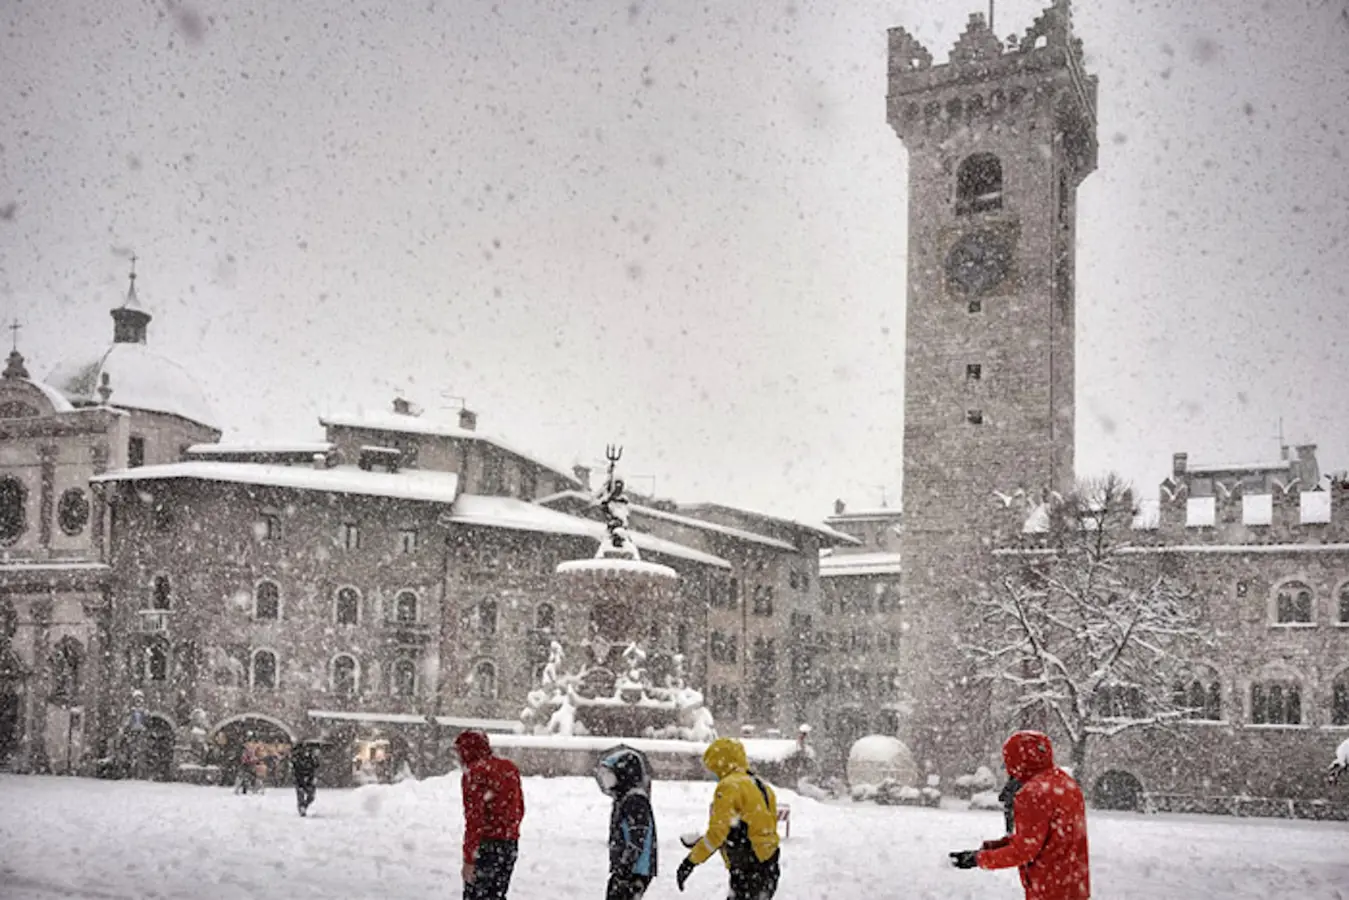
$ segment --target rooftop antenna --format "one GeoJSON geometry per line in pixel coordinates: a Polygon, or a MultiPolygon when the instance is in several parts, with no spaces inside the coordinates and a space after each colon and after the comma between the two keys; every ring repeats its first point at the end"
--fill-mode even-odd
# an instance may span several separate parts
{"type": "Polygon", "coordinates": [[[881,509],[888,509],[888,499],[886,486],[882,484],[878,486],[881,493],[881,509]]]}
{"type": "Polygon", "coordinates": [[[1285,460],[1288,458],[1287,445],[1286,446],[1282,417],[1277,418],[1277,434],[1278,444],[1280,449],[1281,459],[1285,460]]]}

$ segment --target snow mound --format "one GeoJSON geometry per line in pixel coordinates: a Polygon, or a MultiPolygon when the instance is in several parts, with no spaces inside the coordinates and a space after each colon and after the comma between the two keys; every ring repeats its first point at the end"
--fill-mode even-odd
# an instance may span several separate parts
{"type": "Polygon", "coordinates": [[[973,794],[970,800],[970,809],[975,810],[1002,810],[1003,806],[996,792],[990,791],[984,791],[973,794]]]}
{"type": "Polygon", "coordinates": [[[870,735],[856,741],[850,750],[847,765],[847,775],[850,785],[878,785],[887,781],[893,781],[907,786],[917,783],[919,773],[912,753],[906,745],[896,738],[884,735],[870,735]]]}

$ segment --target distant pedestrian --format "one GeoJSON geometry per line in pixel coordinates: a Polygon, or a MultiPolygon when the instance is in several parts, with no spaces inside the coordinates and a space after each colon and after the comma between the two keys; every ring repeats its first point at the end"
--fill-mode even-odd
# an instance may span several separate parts
{"type": "Polygon", "coordinates": [[[603,756],[596,767],[596,778],[603,792],[613,799],[609,833],[610,874],[606,890],[606,900],[640,900],[657,873],[657,832],[650,798],[651,782],[647,761],[641,753],[628,747],[621,746],[603,756]]]}
{"type": "Polygon", "coordinates": [[[1068,773],[1054,765],[1050,739],[1040,732],[1021,731],[1009,736],[1002,750],[1008,775],[1021,785],[1015,793],[1012,834],[983,844],[980,850],[957,851],[949,854],[956,868],[1000,869],[1018,867],[1026,900],[1090,900],[1090,886],[1087,829],[1084,798],[1079,786],[1068,773]]]}
{"type": "Polygon", "coordinates": [[[259,776],[259,771],[262,767],[261,759],[252,743],[246,742],[241,751],[239,772],[235,787],[235,793],[261,793],[263,789],[259,776]]]}
{"type": "Polygon", "coordinates": [[[321,755],[319,743],[313,740],[304,740],[295,746],[291,755],[291,770],[295,785],[299,815],[303,817],[307,815],[307,810],[316,798],[317,774],[321,764],[321,755]]]}
{"type": "Polygon", "coordinates": [[[487,735],[479,731],[465,731],[456,738],[455,744],[462,766],[462,794],[464,815],[463,862],[464,900],[505,900],[518,856],[519,829],[524,815],[523,795],[519,771],[513,762],[493,755],[487,735]]]}
{"type": "Polygon", "coordinates": [[[707,830],[691,847],[688,855],[679,867],[676,879],[680,891],[695,868],[719,851],[730,871],[730,900],[771,900],[777,889],[780,876],[776,797],[771,787],[750,770],[744,745],[736,739],[719,738],[708,747],[703,756],[704,766],[718,777],[707,830]]]}

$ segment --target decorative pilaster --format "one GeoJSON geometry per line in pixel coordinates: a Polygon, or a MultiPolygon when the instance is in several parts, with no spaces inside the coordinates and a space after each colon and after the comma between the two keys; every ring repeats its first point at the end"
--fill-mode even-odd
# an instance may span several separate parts
{"type": "Polygon", "coordinates": [[[55,467],[58,451],[55,445],[43,445],[38,448],[40,464],[40,492],[39,537],[40,546],[45,550],[50,549],[55,503],[54,493],[55,467]]]}

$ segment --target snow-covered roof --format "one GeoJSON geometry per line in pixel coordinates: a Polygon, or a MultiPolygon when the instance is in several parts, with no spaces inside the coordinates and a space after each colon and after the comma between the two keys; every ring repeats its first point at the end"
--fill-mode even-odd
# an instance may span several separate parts
{"type": "Polygon", "coordinates": [[[1242,498],[1242,518],[1243,524],[1254,526],[1267,526],[1273,523],[1273,496],[1268,494],[1244,494],[1242,498]]]}
{"type": "Polygon", "coordinates": [[[886,575],[901,573],[901,555],[896,552],[839,553],[820,557],[819,574],[821,578],[844,576],[886,575]]]}
{"type": "Polygon", "coordinates": [[[1293,461],[1289,460],[1274,462],[1225,464],[1212,463],[1188,464],[1185,470],[1187,475],[1204,475],[1253,472],[1286,471],[1290,469],[1293,461]]]}
{"type": "Polygon", "coordinates": [[[98,356],[69,359],[53,369],[45,380],[77,405],[99,403],[98,390],[104,373],[108,374],[112,393],[108,402],[115,407],[171,414],[216,429],[216,419],[203,391],[191,374],[183,367],[137,343],[114,343],[98,356]]]}
{"type": "Polygon", "coordinates": [[[93,478],[91,482],[128,482],[182,479],[234,483],[451,504],[458,494],[458,477],[455,473],[421,470],[403,470],[395,474],[363,470],[354,466],[341,466],[329,469],[268,464],[192,461],[113,471],[93,478]]]}
{"type": "Polygon", "coordinates": [[[809,532],[837,545],[855,546],[863,543],[854,536],[837,530],[824,524],[802,522],[798,520],[714,502],[698,502],[678,505],[680,510],[694,513],[706,510],[722,510],[772,522],[792,528],[809,532]]]}
{"type": "Polygon", "coordinates": [[[902,512],[901,508],[879,507],[879,508],[848,510],[828,516],[825,520],[826,525],[834,521],[860,521],[902,519],[902,512]]]}
{"type": "MultiPolygon", "coordinates": [[[[467,524],[589,537],[599,540],[605,537],[607,530],[601,522],[560,512],[541,505],[508,497],[461,494],[457,499],[451,512],[443,518],[447,520],[467,524]]],[[[630,535],[640,551],[651,552],[726,569],[732,568],[726,560],[681,544],[636,531],[629,531],[630,535]]]]}
{"type": "Polygon", "coordinates": [[[322,453],[330,452],[335,445],[325,441],[287,441],[267,442],[208,443],[195,444],[188,447],[187,454],[195,456],[224,455],[248,455],[322,453]]]}
{"type": "Polygon", "coordinates": [[[1331,522],[1331,496],[1329,492],[1323,491],[1301,491],[1300,496],[1300,523],[1305,524],[1325,524],[1331,522]]]}
{"type": "Polygon", "coordinates": [[[71,412],[75,408],[70,402],[60,391],[48,384],[31,379],[17,379],[25,384],[29,385],[40,392],[52,405],[57,413],[71,412]]]}
{"type": "Polygon", "coordinates": [[[666,566],[643,560],[594,558],[564,561],[555,568],[558,573],[568,573],[585,572],[616,575],[621,572],[627,574],[642,574],[657,578],[675,579],[679,576],[674,570],[666,566]]]}
{"type": "MultiPolygon", "coordinates": [[[[701,756],[708,745],[702,742],[673,739],[659,739],[624,737],[544,735],[514,734],[510,735],[492,735],[490,741],[494,748],[549,749],[597,752],[609,749],[620,743],[645,753],[660,753],[701,756]]],[[[749,759],[755,762],[778,762],[788,759],[797,749],[796,740],[758,738],[754,739],[741,739],[749,759]]]]}
{"type": "MultiPolygon", "coordinates": [[[[639,504],[630,504],[629,511],[632,515],[641,516],[721,534],[738,539],[771,547],[775,549],[794,552],[798,549],[790,543],[752,532],[639,504]]],[[[588,505],[595,505],[595,499],[585,492],[572,490],[555,493],[538,501],[542,505],[548,506],[570,500],[582,500],[588,505]]]]}
{"type": "MultiPolygon", "coordinates": [[[[1349,553],[1349,543],[1299,543],[1265,544],[1248,543],[1244,544],[1162,544],[1155,546],[1136,545],[1121,547],[1115,552],[1126,555],[1143,555],[1173,553],[1211,554],[1290,554],[1349,553]]],[[[1053,548],[1036,547],[1032,548],[1003,547],[992,550],[993,556],[1053,556],[1057,551],[1053,548]]]]}
{"type": "Polygon", "coordinates": [[[1213,527],[1216,523],[1216,501],[1213,496],[1205,497],[1188,497],[1186,503],[1186,519],[1185,523],[1187,527],[1213,527]]]}
{"type": "Polygon", "coordinates": [[[476,430],[463,428],[457,424],[419,415],[385,412],[359,412],[355,413],[331,413],[320,416],[319,421],[321,425],[432,436],[466,440],[483,441],[560,476],[570,485],[580,485],[575,477],[568,471],[517,449],[500,439],[476,430]]]}

